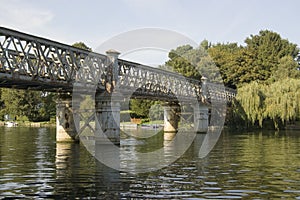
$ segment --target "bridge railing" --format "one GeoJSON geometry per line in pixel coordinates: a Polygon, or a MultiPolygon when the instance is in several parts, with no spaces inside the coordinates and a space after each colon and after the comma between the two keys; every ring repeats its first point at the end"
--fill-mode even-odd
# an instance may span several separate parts
{"type": "Polygon", "coordinates": [[[208,95],[208,101],[222,101],[227,100],[225,101],[230,101],[234,98],[236,97],[236,90],[235,90],[231,88],[226,87],[222,84],[214,83],[211,83],[211,82],[207,84],[208,95]]]}
{"type": "Polygon", "coordinates": [[[182,100],[199,99],[201,94],[201,80],[190,79],[176,73],[155,68],[124,60],[119,59],[120,75],[120,87],[123,92],[132,92],[132,89],[136,89],[134,90],[133,97],[145,98],[158,99],[173,100],[179,98],[182,100]]]}
{"type": "Polygon", "coordinates": [[[96,80],[94,74],[100,71],[105,71],[105,64],[107,57],[103,55],[77,48],[57,42],[8,29],[0,27],[0,53],[1,57],[0,72],[1,77],[9,80],[14,79],[21,81],[39,82],[40,85],[45,85],[50,84],[49,87],[56,89],[60,87],[65,90],[70,89],[73,83],[76,79],[94,83],[100,80],[96,80]]]}

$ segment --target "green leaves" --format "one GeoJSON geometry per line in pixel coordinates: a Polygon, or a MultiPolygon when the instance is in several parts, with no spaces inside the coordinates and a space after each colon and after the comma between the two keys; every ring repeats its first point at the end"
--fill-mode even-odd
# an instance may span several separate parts
{"type": "Polygon", "coordinates": [[[269,85],[262,83],[253,82],[242,87],[238,89],[237,99],[246,114],[248,120],[253,124],[258,122],[261,127],[263,126],[263,121],[269,119],[273,121],[275,128],[278,128],[279,123],[285,124],[286,122],[298,119],[300,118],[300,80],[298,79],[285,78],[275,82],[269,85]]]}
{"type": "Polygon", "coordinates": [[[239,87],[245,83],[249,83],[253,81],[269,81],[270,77],[274,81],[280,78],[288,77],[295,78],[300,76],[296,74],[297,63],[296,63],[295,59],[299,50],[296,45],[291,43],[286,39],[282,39],[279,34],[268,30],[263,30],[257,35],[252,35],[245,40],[246,46],[239,46],[235,43],[221,44],[217,44],[208,49],[209,54],[213,59],[213,60],[219,68],[223,79],[226,86],[233,87],[239,87]]]}
{"type": "Polygon", "coordinates": [[[77,48],[78,48],[86,50],[91,51],[93,50],[84,43],[82,42],[77,42],[72,45],[73,46],[77,48]]]}
{"type": "Polygon", "coordinates": [[[201,76],[198,69],[197,70],[196,65],[200,60],[200,55],[199,53],[199,57],[191,45],[183,45],[169,52],[169,59],[166,63],[167,66],[171,66],[174,71],[186,77],[188,77],[200,80],[201,76]]]}
{"type": "Polygon", "coordinates": [[[49,121],[51,116],[55,116],[55,109],[54,94],[49,93],[45,93],[38,91],[19,90],[11,89],[2,89],[1,95],[1,99],[4,105],[4,109],[1,112],[1,114],[7,114],[14,115],[20,117],[25,116],[31,121],[45,121],[45,120],[49,121]]]}

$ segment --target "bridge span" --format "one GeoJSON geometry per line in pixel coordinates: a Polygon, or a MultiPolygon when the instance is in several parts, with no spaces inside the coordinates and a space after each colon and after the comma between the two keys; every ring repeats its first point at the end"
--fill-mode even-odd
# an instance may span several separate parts
{"type": "Polygon", "coordinates": [[[5,28],[0,26],[0,87],[56,92],[60,94],[57,103],[57,140],[76,139],[87,127],[97,133],[97,127],[91,128],[90,121],[96,121],[103,133],[115,143],[119,143],[120,137],[120,102],[125,98],[138,98],[165,101],[165,131],[176,131],[178,124],[179,106],[184,103],[201,105],[194,109],[194,126],[197,131],[206,131],[209,124],[209,108],[212,102],[229,102],[235,97],[235,91],[220,84],[207,82],[205,78],[197,80],[184,77],[176,73],[124,60],[118,58],[119,53],[113,50],[108,50],[105,55],[81,49],[54,41],[5,28]],[[82,118],[77,108],[78,98],[74,102],[74,95],[80,96],[86,94],[95,96],[95,110],[84,123],[80,125],[82,118]]]}

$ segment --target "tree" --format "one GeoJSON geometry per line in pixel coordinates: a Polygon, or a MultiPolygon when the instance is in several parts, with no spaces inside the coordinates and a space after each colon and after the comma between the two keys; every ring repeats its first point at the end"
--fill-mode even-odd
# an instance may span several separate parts
{"type": "Polygon", "coordinates": [[[72,45],[73,46],[77,48],[80,48],[86,50],[91,51],[93,50],[84,43],[82,42],[77,42],[72,45]]]}
{"type": "Polygon", "coordinates": [[[290,56],[283,56],[279,61],[278,65],[276,67],[275,65],[274,71],[271,76],[269,81],[272,82],[279,81],[288,78],[300,79],[300,71],[296,69],[299,67],[299,66],[297,62],[290,56]]]}
{"type": "Polygon", "coordinates": [[[204,50],[208,50],[211,46],[211,43],[207,40],[206,39],[204,40],[200,43],[200,45],[204,50]]]}
{"type": "Polygon", "coordinates": [[[264,117],[269,118],[273,121],[275,128],[278,129],[280,124],[285,125],[286,122],[293,121],[299,119],[300,113],[300,107],[299,103],[300,97],[300,79],[286,78],[285,79],[281,79],[277,81],[266,87],[264,92],[266,96],[264,117]]]}
{"type": "Polygon", "coordinates": [[[138,99],[131,99],[130,102],[130,110],[134,112],[130,114],[133,115],[130,117],[143,118],[149,118],[149,111],[151,107],[151,106],[155,104],[155,101],[150,100],[138,99]]]}
{"type": "Polygon", "coordinates": [[[208,50],[209,54],[219,69],[226,86],[233,87],[239,87],[245,83],[249,83],[253,81],[258,81],[263,82],[268,80],[277,70],[278,74],[281,70],[286,71],[294,67],[296,62],[291,60],[295,59],[299,51],[295,44],[290,43],[288,40],[282,39],[279,34],[268,30],[260,31],[258,35],[252,35],[245,40],[246,46],[239,46],[235,43],[220,44],[213,45],[208,50]],[[283,63],[288,62],[288,65],[283,63]]]}
{"type": "Polygon", "coordinates": [[[253,82],[246,84],[238,89],[237,101],[240,106],[235,108],[241,116],[240,117],[254,124],[258,123],[258,125],[262,127],[264,122],[268,121],[268,120],[273,122],[275,128],[279,129],[281,125],[284,126],[286,122],[293,121],[299,119],[300,113],[300,107],[299,103],[300,95],[300,80],[291,78],[284,78],[270,84],[263,83],[253,82]],[[244,114],[246,115],[246,119],[244,118],[244,114]]]}
{"type": "Polygon", "coordinates": [[[199,71],[196,67],[197,64],[200,60],[200,56],[199,58],[194,56],[194,50],[192,46],[188,45],[178,46],[175,50],[171,50],[168,55],[169,59],[166,63],[167,66],[171,66],[174,71],[186,77],[192,78],[200,80],[201,79],[201,75],[199,71]]]}
{"type": "Polygon", "coordinates": [[[251,122],[253,124],[258,121],[260,126],[262,126],[263,120],[264,119],[263,115],[265,107],[264,103],[265,97],[265,95],[263,91],[262,85],[259,85],[258,82],[253,82],[251,83],[246,85],[238,89],[237,97],[236,97],[238,101],[242,107],[247,117],[247,120],[251,122]]]}
{"type": "Polygon", "coordinates": [[[50,92],[40,92],[42,102],[39,112],[40,116],[40,120],[47,121],[49,121],[51,118],[56,116],[56,104],[55,100],[57,97],[58,96],[54,93],[50,92]]]}
{"type": "Polygon", "coordinates": [[[209,55],[206,50],[211,46],[207,40],[203,40],[198,48],[194,48],[190,45],[186,45],[180,46],[175,49],[171,50],[169,54],[169,59],[166,63],[166,65],[171,66],[174,71],[186,77],[200,80],[203,75],[210,81],[218,82],[222,81],[221,77],[219,73],[219,70],[209,55]]]}
{"type": "Polygon", "coordinates": [[[2,89],[1,98],[4,104],[4,108],[2,112],[4,114],[8,114],[19,117],[26,116],[29,121],[49,121],[51,116],[55,116],[55,103],[53,99],[53,95],[49,93],[45,93],[38,91],[23,90],[7,89],[2,89]]]}
{"type": "Polygon", "coordinates": [[[252,35],[245,40],[246,46],[247,51],[253,56],[251,60],[251,65],[248,65],[252,68],[248,70],[253,77],[248,80],[250,81],[259,79],[264,81],[271,77],[271,74],[276,70],[281,58],[286,56],[290,56],[295,59],[298,53],[297,45],[290,43],[287,39],[282,39],[279,34],[268,30],[263,30],[259,32],[259,35],[252,35]]]}
{"type": "Polygon", "coordinates": [[[223,44],[219,43],[215,45],[208,49],[208,52],[216,66],[219,69],[220,73],[225,85],[234,88],[238,85],[242,76],[246,73],[245,70],[240,66],[245,65],[245,53],[243,48],[237,45],[237,43],[231,43],[223,44]]]}

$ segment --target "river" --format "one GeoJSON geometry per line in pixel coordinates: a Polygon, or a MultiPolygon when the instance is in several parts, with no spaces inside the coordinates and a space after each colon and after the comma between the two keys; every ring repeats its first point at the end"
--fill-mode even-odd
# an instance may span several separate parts
{"type": "MultiPolygon", "coordinates": [[[[72,143],[55,143],[55,129],[49,128],[0,127],[0,199],[99,199],[241,199],[300,199],[300,131],[289,131],[275,132],[270,131],[235,133],[224,131],[212,152],[204,159],[198,159],[198,153],[193,146],[177,161],[164,168],[157,171],[135,174],[114,170],[109,168],[97,161],[88,152],[82,144],[72,143]]],[[[138,144],[127,138],[122,143],[126,145],[127,141],[133,149],[138,144]]]]}

